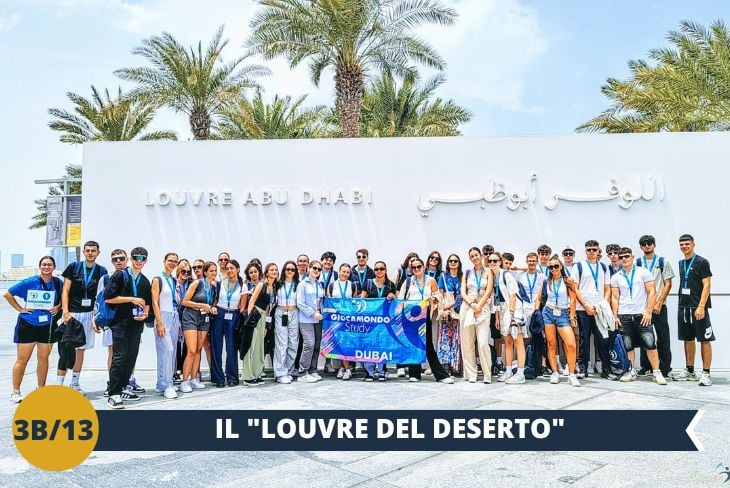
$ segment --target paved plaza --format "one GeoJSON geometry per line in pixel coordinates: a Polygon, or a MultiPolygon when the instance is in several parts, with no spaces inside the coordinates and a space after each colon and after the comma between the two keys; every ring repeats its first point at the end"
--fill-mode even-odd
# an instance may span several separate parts
{"type": "MultiPolygon", "coordinates": [[[[705,413],[696,430],[706,452],[390,452],[386,440],[379,452],[96,452],[81,466],[63,473],[42,472],[25,462],[14,449],[10,428],[15,405],[8,400],[10,392],[10,370],[15,358],[15,346],[11,343],[14,318],[5,304],[0,309],[0,325],[4,331],[0,340],[0,368],[5,372],[0,407],[0,471],[0,487],[87,487],[206,486],[411,487],[546,486],[603,487],[618,486],[675,487],[724,486],[717,467],[730,464],[730,373],[714,372],[712,388],[699,387],[696,382],[673,382],[661,387],[644,378],[628,384],[591,378],[584,380],[582,388],[548,384],[546,380],[528,381],[527,385],[471,384],[459,380],[453,385],[438,384],[428,375],[418,385],[394,378],[384,383],[365,383],[356,377],[347,383],[328,377],[316,384],[277,385],[269,378],[264,386],[253,388],[242,386],[220,389],[210,387],[170,400],[148,392],[139,403],[125,405],[130,409],[360,409],[443,409],[447,410],[544,409],[704,409],[705,413]]],[[[80,383],[97,409],[106,409],[103,393],[107,372],[98,370],[83,372],[80,383]]],[[[23,391],[27,395],[35,385],[35,362],[30,363],[24,380],[23,391]]],[[[153,391],[155,371],[137,371],[138,382],[153,391]]],[[[49,385],[53,382],[56,355],[54,350],[49,385]]],[[[140,439],[140,445],[144,444],[143,432],[129,432],[140,439]]],[[[594,445],[600,449],[601,439],[595,438],[594,445]]],[[[144,336],[152,338],[148,329],[144,336]]]]}

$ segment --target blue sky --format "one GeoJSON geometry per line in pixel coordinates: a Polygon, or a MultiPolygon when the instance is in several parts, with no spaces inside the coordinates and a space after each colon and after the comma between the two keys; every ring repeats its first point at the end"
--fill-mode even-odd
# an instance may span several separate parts
{"type": "MultiPolygon", "coordinates": [[[[608,106],[599,89],[608,77],[626,77],[628,60],[645,57],[650,48],[666,46],[666,31],[677,28],[681,20],[689,19],[706,25],[730,13],[726,0],[602,1],[572,0],[442,0],[458,9],[461,18],[453,29],[426,27],[420,33],[438,49],[448,63],[448,79],[438,94],[471,109],[475,119],[462,128],[466,135],[515,135],[572,133],[575,127],[608,106]]],[[[129,87],[113,76],[115,68],[144,64],[130,52],[145,38],[168,30],[186,45],[210,39],[218,25],[226,23],[225,37],[231,40],[223,55],[229,59],[243,52],[241,45],[248,32],[248,22],[256,6],[254,1],[131,0],[1,0],[0,5],[0,152],[3,188],[0,203],[5,210],[0,238],[1,270],[9,267],[10,253],[23,252],[31,263],[44,251],[44,232],[26,230],[34,211],[32,200],[45,194],[45,189],[33,184],[33,179],[59,177],[65,164],[81,161],[81,148],[60,144],[58,136],[47,128],[49,107],[70,108],[65,92],[72,91],[88,97],[92,84],[99,88],[129,87]]],[[[309,103],[331,103],[333,83],[327,78],[317,90],[308,81],[306,69],[289,70],[284,61],[268,62],[274,74],[263,82],[267,94],[309,95],[309,103]]],[[[190,137],[186,117],[162,110],[153,127],[176,130],[182,140],[190,137]]],[[[116,173],[110,170],[110,185],[116,173]]]]}

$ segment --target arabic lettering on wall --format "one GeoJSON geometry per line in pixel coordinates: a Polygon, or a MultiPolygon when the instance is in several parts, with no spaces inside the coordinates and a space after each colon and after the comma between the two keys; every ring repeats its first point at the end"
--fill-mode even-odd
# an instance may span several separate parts
{"type": "MultiPolygon", "coordinates": [[[[624,183],[616,179],[610,179],[607,191],[594,194],[584,194],[556,192],[542,203],[547,210],[554,210],[558,205],[560,201],[579,202],[596,202],[616,200],[620,208],[628,209],[638,200],[653,200],[657,195],[660,202],[664,200],[664,185],[661,175],[639,174],[634,181],[624,183]]],[[[428,217],[430,211],[438,204],[456,204],[482,202],[481,208],[485,209],[490,204],[505,201],[508,209],[515,211],[521,207],[526,210],[530,205],[535,203],[537,196],[537,173],[530,173],[526,187],[522,190],[508,191],[502,181],[494,177],[490,177],[487,191],[481,193],[454,195],[438,194],[418,197],[417,207],[423,217],[428,217]]]]}

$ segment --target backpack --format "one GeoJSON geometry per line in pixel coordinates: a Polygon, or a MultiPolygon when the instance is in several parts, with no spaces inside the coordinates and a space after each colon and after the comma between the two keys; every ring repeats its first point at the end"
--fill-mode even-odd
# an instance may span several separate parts
{"type": "MultiPolygon", "coordinates": [[[[104,293],[110,276],[106,275],[104,277],[104,285],[97,295],[95,301],[93,315],[93,319],[97,326],[105,329],[109,327],[113,321],[116,311],[116,306],[107,304],[104,298],[104,293]]],[[[126,272],[123,273],[125,286],[128,280],[128,276],[126,272]]]]}
{"type": "Polygon", "coordinates": [[[535,369],[533,366],[533,347],[531,343],[526,349],[526,359],[525,363],[524,372],[525,379],[536,379],[535,369]]]}
{"type": "MultiPolygon", "coordinates": [[[[518,290],[517,297],[521,302],[531,304],[531,300],[528,292],[523,283],[520,280],[516,279],[515,280],[518,286],[518,290]]],[[[503,271],[503,281],[506,288],[507,286],[506,279],[506,275],[503,271]]]]}
{"type": "MultiPolygon", "coordinates": [[[[664,257],[659,256],[658,262],[656,266],[660,271],[660,276],[664,275],[663,274],[664,268],[664,257]]],[[[642,267],[642,262],[641,258],[637,258],[636,264],[638,267],[642,267]]]]}
{"type": "Polygon", "coordinates": [[[622,334],[612,331],[613,337],[609,336],[609,342],[610,348],[609,352],[610,358],[610,365],[611,373],[617,376],[620,376],[627,372],[631,367],[625,347],[622,334]]]}
{"type": "MultiPolygon", "coordinates": [[[[575,263],[577,264],[578,274],[578,286],[580,286],[580,282],[582,278],[582,274],[583,270],[582,262],[578,261],[580,262],[575,263]]],[[[604,263],[600,262],[599,263],[604,272],[604,274],[606,273],[608,269],[606,265],[604,263]]],[[[663,265],[663,260],[662,262],[662,267],[663,265]]]]}

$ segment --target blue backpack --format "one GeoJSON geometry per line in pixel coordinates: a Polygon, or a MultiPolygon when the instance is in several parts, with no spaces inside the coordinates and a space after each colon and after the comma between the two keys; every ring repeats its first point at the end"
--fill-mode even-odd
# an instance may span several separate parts
{"type": "Polygon", "coordinates": [[[524,375],[526,379],[536,379],[535,369],[533,365],[533,347],[531,343],[526,349],[526,358],[524,370],[524,375]]]}
{"type": "MultiPolygon", "coordinates": [[[[113,322],[116,310],[115,306],[107,304],[104,298],[104,293],[110,276],[106,275],[104,277],[104,286],[97,295],[94,308],[93,315],[94,320],[97,327],[108,328],[113,322]]],[[[128,280],[128,276],[127,272],[123,272],[125,287],[128,280]]]]}
{"type": "Polygon", "coordinates": [[[617,376],[619,376],[629,371],[631,365],[624,345],[623,336],[619,333],[613,333],[613,340],[610,340],[610,348],[609,352],[610,356],[610,361],[611,373],[617,376]]]}

